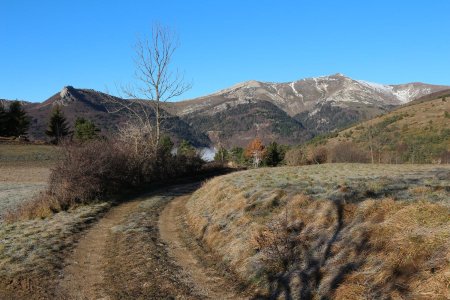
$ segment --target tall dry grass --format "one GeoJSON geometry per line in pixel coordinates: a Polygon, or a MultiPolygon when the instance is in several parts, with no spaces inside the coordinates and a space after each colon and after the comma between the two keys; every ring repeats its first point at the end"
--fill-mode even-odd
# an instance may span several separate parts
{"type": "Polygon", "coordinates": [[[259,298],[341,299],[389,299],[394,298],[425,299],[445,299],[448,295],[448,275],[450,263],[450,212],[448,198],[450,169],[436,169],[435,177],[420,167],[399,167],[397,175],[387,178],[382,168],[366,170],[364,165],[353,165],[353,172],[347,174],[346,184],[333,184],[334,173],[340,173],[346,165],[327,165],[321,174],[319,166],[299,168],[298,173],[314,173],[314,184],[330,188],[326,193],[305,195],[309,187],[301,184],[304,179],[294,173],[292,168],[279,168],[265,174],[262,170],[240,172],[211,180],[195,193],[187,204],[188,222],[197,237],[221,257],[225,263],[244,279],[261,287],[259,298]],[[423,200],[423,194],[414,194],[413,190],[426,185],[435,187],[428,191],[432,200],[423,200]],[[397,179],[413,177],[408,185],[401,188],[394,186],[397,179]],[[358,180],[365,180],[371,184],[360,185],[358,180]],[[392,189],[389,197],[384,196],[386,189],[392,189]],[[286,185],[286,174],[292,177],[286,185]],[[360,178],[354,178],[358,174],[368,174],[360,178]],[[275,188],[277,179],[281,188],[275,188]],[[412,194],[404,194],[411,189],[412,194]]]}

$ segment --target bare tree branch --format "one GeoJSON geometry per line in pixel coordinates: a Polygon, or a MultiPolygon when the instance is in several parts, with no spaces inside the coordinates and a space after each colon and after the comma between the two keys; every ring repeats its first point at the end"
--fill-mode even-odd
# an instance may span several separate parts
{"type": "Polygon", "coordinates": [[[187,83],[183,74],[177,69],[172,69],[173,56],[179,45],[178,36],[169,28],[158,23],[154,23],[150,39],[138,39],[135,48],[135,55],[134,60],[136,68],[135,73],[137,84],[132,86],[129,85],[121,87],[121,93],[128,98],[127,102],[112,96],[108,98],[107,111],[114,113],[114,112],[127,111],[133,118],[136,126],[140,126],[146,130],[154,130],[154,133],[150,135],[154,140],[155,148],[158,149],[161,132],[161,124],[163,119],[166,118],[165,112],[161,108],[161,102],[165,102],[181,95],[192,87],[191,83],[187,83]]]}

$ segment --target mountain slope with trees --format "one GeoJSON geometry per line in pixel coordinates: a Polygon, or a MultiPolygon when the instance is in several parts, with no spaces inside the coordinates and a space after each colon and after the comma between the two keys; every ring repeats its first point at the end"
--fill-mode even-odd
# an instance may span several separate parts
{"type": "MultiPolygon", "coordinates": [[[[31,118],[29,134],[31,139],[46,139],[45,133],[54,107],[59,106],[67,121],[70,126],[70,130],[74,129],[75,122],[77,118],[84,118],[94,123],[101,131],[103,135],[108,135],[116,132],[119,125],[127,122],[130,116],[127,111],[119,111],[116,113],[111,113],[111,107],[117,106],[117,103],[126,103],[127,100],[112,96],[104,93],[89,89],[77,89],[70,86],[66,86],[58,93],[54,95],[42,103],[25,103],[24,107],[31,118]]],[[[177,141],[188,140],[196,146],[205,146],[209,144],[209,140],[206,135],[195,130],[178,117],[170,114],[164,111],[164,119],[162,123],[162,132],[169,135],[177,141]]],[[[154,114],[150,117],[154,118],[154,114]]]]}
{"type": "MultiPolygon", "coordinates": [[[[243,82],[210,95],[191,100],[184,101],[171,104],[172,111],[184,119],[189,120],[201,116],[213,119],[218,115],[226,114],[233,116],[233,108],[245,104],[259,102],[269,102],[303,125],[309,134],[315,135],[328,132],[335,129],[341,128],[362,120],[366,120],[389,111],[395,107],[414,100],[420,97],[449,88],[448,86],[443,86],[420,83],[411,83],[396,85],[385,85],[352,79],[342,74],[333,75],[302,79],[294,82],[280,83],[252,81],[243,82]]],[[[290,143],[301,142],[294,136],[290,139],[290,143]]]]}
{"type": "Polygon", "coordinates": [[[339,132],[329,137],[319,138],[311,143],[316,147],[324,147],[328,149],[329,155],[329,160],[340,162],[344,161],[361,160],[385,163],[450,163],[450,89],[433,95],[421,98],[399,107],[388,113],[365,122],[360,123],[339,132]]]}
{"type": "MultiPolygon", "coordinates": [[[[258,135],[266,144],[275,141],[287,144],[299,144],[317,135],[330,132],[386,113],[399,106],[430,95],[436,95],[449,88],[448,86],[431,85],[422,83],[411,83],[399,85],[383,85],[352,79],[341,74],[311,78],[285,83],[269,83],[254,81],[245,82],[210,95],[191,100],[175,102],[160,102],[161,114],[162,132],[169,135],[177,141],[186,140],[198,147],[210,145],[230,147],[236,145],[243,146],[258,135]]],[[[105,136],[116,131],[118,125],[129,120],[129,112],[119,109],[118,113],[111,113],[111,102],[118,106],[130,100],[124,99],[89,89],[78,89],[68,86],[42,103],[34,103],[22,102],[31,119],[29,134],[31,139],[45,139],[44,133],[54,106],[59,105],[72,129],[77,117],[81,117],[92,121],[105,136]]],[[[139,103],[151,106],[154,102],[142,100],[135,100],[139,103]]],[[[157,118],[153,112],[152,119],[157,118]]]]}

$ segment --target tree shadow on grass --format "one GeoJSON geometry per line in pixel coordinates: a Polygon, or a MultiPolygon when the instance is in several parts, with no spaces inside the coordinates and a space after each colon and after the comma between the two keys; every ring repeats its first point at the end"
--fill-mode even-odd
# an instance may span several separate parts
{"type": "MultiPolygon", "coordinates": [[[[294,256],[289,256],[289,261],[284,263],[282,271],[276,273],[266,272],[266,276],[269,286],[267,294],[254,296],[254,299],[331,299],[339,286],[348,275],[356,271],[365,263],[368,252],[377,250],[371,249],[367,232],[356,236],[349,234],[359,223],[344,224],[344,200],[339,201],[332,201],[336,218],[331,233],[324,232],[315,237],[315,241],[308,240],[303,226],[297,234],[294,256]],[[339,243],[338,247],[334,246],[339,243]]],[[[390,290],[394,288],[391,282],[382,286],[372,287],[376,290],[390,290]]],[[[395,289],[400,293],[406,295],[408,291],[406,284],[402,284],[402,289],[395,289]]],[[[393,277],[391,281],[397,281],[393,277]]]]}

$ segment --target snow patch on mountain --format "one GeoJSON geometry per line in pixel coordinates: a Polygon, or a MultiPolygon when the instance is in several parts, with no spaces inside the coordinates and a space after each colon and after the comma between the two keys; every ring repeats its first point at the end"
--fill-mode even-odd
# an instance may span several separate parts
{"type": "Polygon", "coordinates": [[[424,88],[417,88],[412,85],[408,85],[406,88],[395,91],[393,93],[402,103],[406,103],[411,101],[421,96],[428,94],[432,92],[430,88],[422,87],[424,88]]]}
{"type": "Polygon", "coordinates": [[[249,81],[243,82],[217,92],[211,95],[198,98],[192,105],[186,106],[178,113],[182,115],[201,110],[220,111],[229,107],[249,101],[269,101],[278,106],[291,116],[307,111],[313,113],[313,109],[320,103],[329,103],[343,106],[354,105],[352,103],[359,103],[363,105],[374,105],[378,107],[403,104],[425,95],[449,87],[441,86],[435,86],[419,83],[412,83],[401,85],[389,85],[360,80],[356,80],[339,73],[331,75],[303,79],[292,82],[279,83],[271,82],[249,81]]]}
{"type": "Polygon", "coordinates": [[[392,94],[393,90],[393,87],[388,85],[385,85],[377,83],[370,82],[362,80],[354,80],[363,86],[364,87],[372,89],[378,92],[388,94],[392,94]]]}

